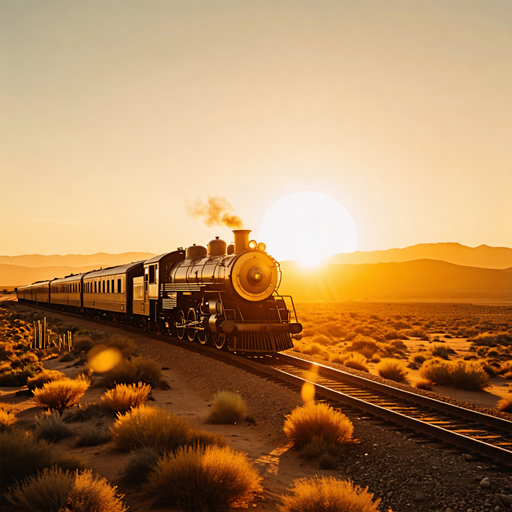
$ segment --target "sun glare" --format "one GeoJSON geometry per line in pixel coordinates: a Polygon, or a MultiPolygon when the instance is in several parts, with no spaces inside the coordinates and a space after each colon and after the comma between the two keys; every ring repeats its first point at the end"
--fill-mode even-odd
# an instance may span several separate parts
{"type": "Polygon", "coordinates": [[[266,213],[259,227],[258,240],[266,243],[268,252],[278,260],[295,260],[307,265],[315,265],[322,259],[340,253],[352,252],[356,250],[358,238],[355,224],[350,214],[343,205],[333,198],[323,193],[309,191],[295,193],[284,197],[276,202],[266,213]]]}

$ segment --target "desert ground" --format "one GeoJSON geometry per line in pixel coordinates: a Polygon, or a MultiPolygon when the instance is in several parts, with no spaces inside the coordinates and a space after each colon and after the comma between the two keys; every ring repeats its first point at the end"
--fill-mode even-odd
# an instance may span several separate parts
{"type": "MultiPolygon", "coordinates": [[[[409,433],[364,420],[351,410],[344,411],[354,424],[354,434],[359,442],[346,448],[337,468],[333,470],[319,469],[318,461],[305,459],[291,445],[282,430],[285,415],[301,404],[300,394],[199,355],[141,335],[122,333],[137,345],[140,354],[156,360],[162,367],[163,378],[171,389],[152,388],[149,403],[188,419],[193,426],[224,436],[231,448],[246,454],[262,478],[263,492],[246,507],[277,512],[281,496],[289,493],[295,480],[321,475],[351,480],[382,500],[379,511],[465,510],[480,511],[500,510],[496,495],[512,495],[512,478],[509,473],[488,472],[489,465],[484,462],[473,462],[463,454],[428,444],[409,433]],[[214,425],[206,421],[214,401],[214,393],[221,390],[238,392],[247,403],[251,421],[244,420],[233,425],[214,425]],[[490,476],[491,488],[483,488],[480,483],[485,476],[490,476]]],[[[350,371],[358,371],[335,362],[358,336],[380,340],[382,350],[389,350],[389,342],[399,340],[392,355],[410,365],[412,354],[439,344],[451,348],[450,358],[475,357],[504,365],[510,358],[510,345],[500,345],[488,356],[493,347],[471,349],[475,337],[510,332],[512,325],[510,308],[448,304],[424,304],[304,303],[297,305],[299,318],[305,324],[304,337],[291,353],[325,364],[332,364],[350,371]],[[411,336],[411,330],[422,331],[421,336],[411,336]]],[[[68,423],[73,435],[54,443],[54,450],[78,457],[87,468],[104,477],[119,489],[131,511],[180,510],[155,507],[152,497],[125,483],[120,473],[131,455],[115,449],[111,442],[91,447],[76,447],[81,432],[88,424],[106,432],[115,420],[114,415],[102,413],[82,422],[68,423]]],[[[463,391],[437,385],[429,392],[443,399],[468,402],[468,406],[481,408],[489,413],[512,419],[512,415],[497,411],[496,404],[504,396],[510,396],[511,380],[498,373],[490,379],[491,386],[482,391],[463,391]]],[[[0,305],[2,315],[1,342],[32,336],[29,331],[15,330],[9,319],[13,312],[23,314],[28,320],[47,316],[55,331],[73,328],[77,333],[98,330],[97,324],[15,304],[0,305]]],[[[36,417],[42,412],[24,386],[12,387],[0,387],[0,402],[8,405],[21,427],[30,431],[36,417]]],[[[79,356],[63,362],[56,355],[43,361],[44,369],[59,371],[74,379],[84,368],[79,356]]],[[[99,402],[105,391],[99,384],[99,376],[92,375],[92,384],[80,401],[80,407],[99,402]]],[[[411,364],[405,382],[392,384],[418,391],[411,386],[417,380],[420,367],[411,364]]],[[[369,371],[377,380],[378,353],[366,361],[369,371]]],[[[118,329],[102,327],[102,336],[114,336],[118,329]]]]}

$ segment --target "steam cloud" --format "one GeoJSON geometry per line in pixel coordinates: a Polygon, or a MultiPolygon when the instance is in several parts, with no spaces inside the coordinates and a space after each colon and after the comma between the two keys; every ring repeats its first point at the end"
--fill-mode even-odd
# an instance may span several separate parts
{"type": "Polygon", "coordinates": [[[224,225],[230,228],[241,228],[243,225],[241,218],[233,213],[233,207],[225,197],[221,196],[208,196],[208,199],[206,203],[197,197],[192,204],[186,202],[185,209],[188,214],[194,218],[201,218],[209,228],[214,225],[224,225]]]}

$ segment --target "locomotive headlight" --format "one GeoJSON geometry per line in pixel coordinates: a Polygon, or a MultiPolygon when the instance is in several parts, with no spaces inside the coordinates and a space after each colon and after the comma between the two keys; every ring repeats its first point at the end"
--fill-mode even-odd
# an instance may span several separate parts
{"type": "Polygon", "coordinates": [[[249,269],[247,277],[251,285],[256,286],[260,285],[262,283],[264,276],[263,272],[261,268],[257,266],[254,266],[249,269]]]}
{"type": "Polygon", "coordinates": [[[248,243],[250,249],[255,249],[257,246],[257,242],[254,240],[249,241],[249,245],[248,243]]]}

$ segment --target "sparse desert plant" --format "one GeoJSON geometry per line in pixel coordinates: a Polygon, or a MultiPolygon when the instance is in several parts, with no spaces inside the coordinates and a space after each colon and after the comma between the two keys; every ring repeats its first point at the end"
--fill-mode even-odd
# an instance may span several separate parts
{"type": "Polygon", "coordinates": [[[431,391],[433,388],[434,384],[435,383],[428,379],[419,379],[414,383],[414,387],[418,388],[419,389],[427,390],[431,391]]]}
{"type": "Polygon", "coordinates": [[[114,347],[118,349],[121,353],[123,358],[126,359],[136,354],[138,350],[136,345],[134,341],[130,338],[122,335],[117,334],[107,339],[102,341],[109,347],[114,347]]]}
{"type": "Polygon", "coordinates": [[[79,404],[79,400],[85,393],[90,384],[83,379],[70,379],[66,378],[44,384],[42,388],[34,390],[34,397],[37,405],[52,411],[58,411],[61,416],[65,409],[79,404]]]}
{"type": "Polygon", "coordinates": [[[14,356],[14,344],[11,342],[0,342],[0,361],[6,360],[13,356],[14,356]]]}
{"type": "Polygon", "coordinates": [[[407,368],[404,363],[398,360],[390,358],[383,358],[377,366],[376,369],[379,375],[384,378],[398,382],[403,382],[407,377],[408,373],[407,368]]]}
{"type": "Polygon", "coordinates": [[[512,413],[512,397],[504,397],[498,402],[497,407],[500,411],[505,412],[512,413]]]}
{"type": "Polygon", "coordinates": [[[319,459],[323,454],[328,454],[336,458],[341,458],[343,450],[342,445],[335,443],[326,441],[321,437],[317,435],[313,435],[311,441],[302,448],[301,452],[301,456],[308,460],[319,459]]]}
{"type": "Polygon", "coordinates": [[[68,512],[123,512],[127,510],[122,501],[122,496],[116,496],[117,487],[112,487],[106,479],[93,476],[91,470],[73,473],[63,471],[59,468],[44,469],[46,470],[36,476],[30,477],[21,484],[16,484],[5,497],[18,512],[47,512],[51,510],[64,510],[68,512]]]}
{"type": "Polygon", "coordinates": [[[317,343],[311,343],[302,345],[300,352],[310,355],[315,355],[323,358],[327,357],[328,352],[327,351],[323,346],[317,343]]]}
{"type": "Polygon", "coordinates": [[[344,362],[343,364],[348,367],[365,372],[370,372],[366,365],[367,361],[366,357],[358,352],[352,352],[344,362]]]}
{"type": "Polygon", "coordinates": [[[336,341],[329,337],[324,334],[316,334],[315,336],[314,334],[312,341],[313,343],[317,343],[323,346],[332,344],[336,341]]]}
{"type": "Polygon", "coordinates": [[[426,361],[420,371],[421,376],[443,386],[451,386],[458,389],[469,390],[481,390],[488,386],[489,382],[489,377],[480,364],[461,360],[449,361],[434,358],[426,361]]]}
{"type": "Polygon", "coordinates": [[[431,349],[431,353],[433,357],[438,357],[443,359],[448,360],[449,358],[450,353],[454,354],[454,351],[442,345],[435,344],[431,349]]]}
{"type": "Polygon", "coordinates": [[[59,380],[66,378],[62,372],[55,370],[44,370],[39,373],[33,377],[29,377],[27,380],[27,387],[31,390],[41,387],[48,382],[59,380]]]}
{"type": "Polygon", "coordinates": [[[149,385],[153,388],[157,387],[160,383],[162,378],[162,373],[160,365],[152,359],[144,357],[134,357],[129,360],[123,360],[103,377],[101,384],[108,388],[112,388],[119,384],[134,384],[141,382],[149,385]]]}
{"type": "Polygon", "coordinates": [[[0,374],[12,370],[11,364],[10,361],[3,361],[5,362],[0,362],[0,374]]]}
{"type": "Polygon", "coordinates": [[[125,465],[121,471],[121,475],[123,479],[127,484],[139,486],[146,482],[149,474],[154,468],[161,457],[160,452],[154,448],[149,447],[145,447],[132,451],[130,460],[125,465]]]}
{"type": "Polygon", "coordinates": [[[421,364],[427,359],[426,354],[423,352],[416,352],[411,355],[411,360],[416,363],[421,364]]]}
{"type": "Polygon", "coordinates": [[[0,493],[3,493],[16,481],[20,482],[23,478],[27,477],[55,464],[56,460],[52,447],[48,442],[36,438],[17,428],[12,428],[0,433],[0,493]]]}
{"type": "Polygon", "coordinates": [[[296,447],[301,448],[308,444],[316,437],[320,438],[329,443],[341,444],[353,442],[352,436],[353,432],[353,425],[349,419],[343,414],[324,404],[316,404],[310,401],[308,404],[294,409],[291,414],[287,415],[285,421],[283,428],[285,434],[289,440],[293,442],[296,447]]]}
{"type": "Polygon", "coordinates": [[[99,445],[104,444],[110,441],[111,437],[110,432],[104,430],[100,430],[95,427],[91,425],[85,425],[82,429],[79,437],[76,443],[77,448],[78,447],[95,446],[99,445]]]}
{"type": "Polygon", "coordinates": [[[146,401],[151,391],[151,386],[138,381],[137,385],[133,384],[119,384],[113,389],[108,390],[101,398],[101,402],[104,407],[114,413],[121,413],[123,414],[133,407],[138,407],[146,401]]]}
{"type": "Polygon", "coordinates": [[[39,370],[39,366],[32,363],[26,365],[18,367],[0,374],[0,386],[11,387],[18,387],[26,385],[27,379],[34,376],[39,370]]]}
{"type": "Polygon", "coordinates": [[[118,414],[117,419],[111,428],[112,440],[117,447],[123,450],[128,450],[145,447],[154,447],[162,452],[175,450],[179,447],[187,444],[190,427],[187,420],[160,409],[144,405],[129,411],[125,415],[118,414]]]}
{"type": "Polygon", "coordinates": [[[338,459],[332,455],[328,453],[323,453],[320,457],[318,462],[320,469],[327,470],[337,470],[340,464],[338,459]]]}
{"type": "Polygon", "coordinates": [[[339,480],[331,477],[315,477],[312,479],[295,480],[295,486],[292,490],[294,494],[291,496],[281,496],[281,505],[277,508],[283,512],[371,512],[377,512],[380,499],[373,501],[373,494],[358,486],[354,486],[351,482],[339,480]]]}
{"type": "Polygon", "coordinates": [[[215,400],[210,414],[208,418],[209,423],[231,424],[235,423],[245,417],[247,411],[247,407],[243,399],[239,394],[228,391],[218,391],[214,396],[215,400]]]}
{"type": "Polygon", "coordinates": [[[205,448],[205,447],[214,445],[219,447],[223,447],[227,445],[225,438],[221,435],[211,433],[207,431],[199,429],[191,429],[188,435],[186,444],[190,446],[199,446],[205,448]]]}
{"type": "Polygon", "coordinates": [[[71,432],[69,428],[63,420],[59,413],[55,412],[53,413],[47,413],[36,416],[34,433],[38,438],[42,438],[52,442],[55,442],[70,436],[71,432]]]}
{"type": "Polygon", "coordinates": [[[72,352],[65,352],[59,357],[59,361],[62,362],[68,362],[72,361],[78,357],[76,353],[71,351],[72,352]]]}
{"type": "Polygon", "coordinates": [[[67,423],[82,422],[88,421],[94,418],[103,417],[103,413],[101,408],[99,404],[95,402],[89,403],[82,406],[80,405],[72,410],[68,411],[64,417],[64,421],[67,423]]]}
{"type": "Polygon", "coordinates": [[[255,495],[261,491],[260,481],[261,479],[244,454],[236,452],[229,448],[209,447],[205,449],[194,447],[182,447],[174,454],[167,455],[158,462],[153,472],[149,476],[144,490],[150,495],[156,496],[158,502],[177,505],[187,511],[210,511],[225,510],[234,505],[245,505],[253,499],[255,495]]]}

